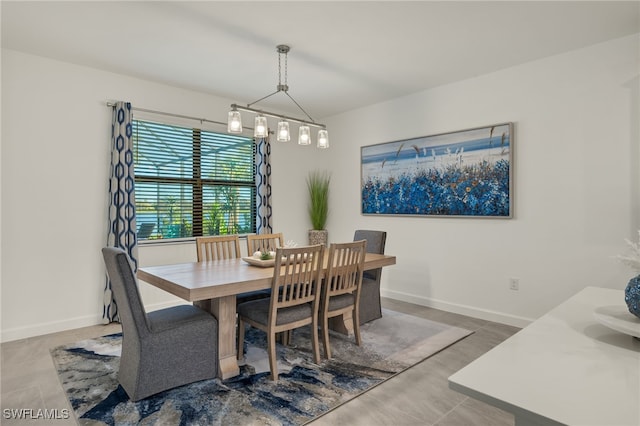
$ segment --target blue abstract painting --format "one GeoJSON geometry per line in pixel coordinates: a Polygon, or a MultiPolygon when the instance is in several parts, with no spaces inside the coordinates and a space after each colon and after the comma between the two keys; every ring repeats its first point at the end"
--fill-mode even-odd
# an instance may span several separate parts
{"type": "Polygon", "coordinates": [[[513,122],[494,125],[361,147],[361,197],[362,215],[401,215],[512,218],[513,213],[512,185],[513,167],[513,122]]]}

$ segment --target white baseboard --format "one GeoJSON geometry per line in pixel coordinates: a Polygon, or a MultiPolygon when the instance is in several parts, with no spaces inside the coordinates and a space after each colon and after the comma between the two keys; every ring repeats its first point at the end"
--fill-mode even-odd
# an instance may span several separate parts
{"type": "Polygon", "coordinates": [[[485,320],[513,326],[523,328],[532,323],[535,319],[517,316],[470,306],[452,303],[430,298],[415,295],[391,290],[381,289],[381,296],[393,299],[454,313],[468,316],[485,320]]]}
{"type": "MultiPolygon", "coordinates": [[[[6,342],[44,335],[59,332],[71,330],[79,328],[102,324],[102,315],[95,315],[78,317],[65,320],[36,324],[4,330],[0,331],[0,342],[6,342]]],[[[146,311],[149,312],[160,309],[187,303],[187,302],[166,302],[145,306],[146,311]]]]}
{"type": "Polygon", "coordinates": [[[89,316],[78,317],[64,320],[42,323],[2,330],[0,337],[1,343],[17,340],[48,334],[101,324],[102,322],[101,315],[93,315],[89,316]]]}
{"type": "MultiPolygon", "coordinates": [[[[456,304],[396,291],[381,289],[381,295],[385,297],[468,316],[518,327],[524,327],[530,324],[534,319],[516,316],[465,305],[456,304]]],[[[87,316],[58,321],[36,324],[4,330],[0,331],[0,342],[6,342],[53,333],[102,324],[101,314],[93,316],[87,316]]],[[[147,312],[187,303],[178,301],[153,304],[145,306],[147,312]]]]}

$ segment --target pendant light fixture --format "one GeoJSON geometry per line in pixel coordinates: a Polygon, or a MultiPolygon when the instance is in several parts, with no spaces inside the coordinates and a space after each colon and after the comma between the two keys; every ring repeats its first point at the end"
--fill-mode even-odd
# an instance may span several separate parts
{"type": "Polygon", "coordinates": [[[228,133],[242,133],[242,126],[241,115],[239,111],[234,107],[228,114],[228,133]]]}
{"type": "Polygon", "coordinates": [[[324,149],[329,148],[329,141],[328,134],[327,130],[323,129],[322,129],[318,131],[317,149],[318,148],[324,149]]]}
{"type": "Polygon", "coordinates": [[[284,120],[280,120],[277,127],[277,141],[282,142],[288,142],[290,139],[289,123],[288,122],[284,120]]]}
{"type": "Polygon", "coordinates": [[[261,114],[257,114],[255,118],[254,129],[254,137],[259,138],[263,138],[268,136],[268,127],[267,118],[261,114]]]}
{"type": "Polygon", "coordinates": [[[306,125],[301,125],[299,128],[298,144],[303,145],[309,145],[311,142],[310,127],[306,125]]]}
{"type": "Polygon", "coordinates": [[[311,144],[311,134],[310,127],[318,128],[317,143],[318,148],[329,148],[328,132],[325,125],[320,123],[316,123],[311,117],[288,92],[287,77],[287,59],[290,47],[286,45],[279,45],[276,47],[278,54],[278,83],[276,91],[253,102],[244,107],[236,104],[232,104],[228,116],[228,132],[237,134],[242,133],[242,120],[240,111],[255,113],[254,137],[267,137],[268,131],[267,116],[280,119],[277,127],[276,140],[282,142],[286,142],[290,141],[290,127],[289,122],[299,123],[298,134],[298,144],[303,145],[307,145],[311,144]],[[298,108],[308,119],[300,119],[266,111],[252,108],[253,105],[278,93],[282,92],[289,97],[298,108]],[[282,82],[281,74],[282,66],[281,61],[284,54],[284,85],[282,82]]]}

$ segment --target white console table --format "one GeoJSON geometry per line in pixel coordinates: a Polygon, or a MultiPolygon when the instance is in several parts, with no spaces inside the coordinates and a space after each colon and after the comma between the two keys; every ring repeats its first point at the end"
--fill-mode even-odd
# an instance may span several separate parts
{"type": "Polygon", "coordinates": [[[606,306],[625,306],[623,290],[588,287],[454,374],[449,377],[449,387],[454,390],[514,414],[516,425],[556,425],[560,424],[605,426],[640,425],[640,339],[621,333],[601,324],[594,315],[594,309],[606,306]]]}

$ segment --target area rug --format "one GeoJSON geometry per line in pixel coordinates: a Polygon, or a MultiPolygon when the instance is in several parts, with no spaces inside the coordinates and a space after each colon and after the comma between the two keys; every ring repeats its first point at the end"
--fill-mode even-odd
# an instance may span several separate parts
{"type": "Polygon", "coordinates": [[[294,331],[291,345],[277,347],[279,382],[271,382],[269,368],[265,333],[248,327],[245,342],[245,359],[241,364],[239,376],[225,380],[215,379],[202,381],[163,392],[141,401],[131,402],[117,380],[122,334],[109,335],[55,348],[51,352],[63,388],[80,425],[302,425],[322,415],[472,333],[467,330],[384,309],[382,318],[361,326],[362,346],[355,346],[353,337],[331,332],[332,360],[323,359],[319,365],[314,363],[309,336],[310,328],[301,328],[294,331]]]}

